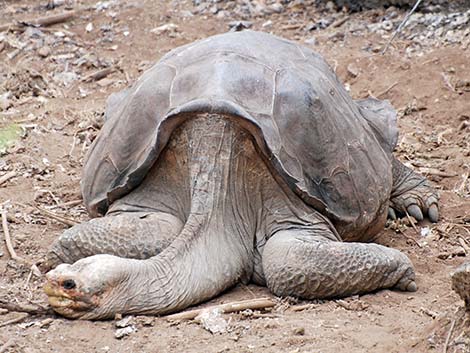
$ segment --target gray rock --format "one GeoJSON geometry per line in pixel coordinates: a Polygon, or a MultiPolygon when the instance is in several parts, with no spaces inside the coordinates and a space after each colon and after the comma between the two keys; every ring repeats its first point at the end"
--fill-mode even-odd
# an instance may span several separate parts
{"type": "Polygon", "coordinates": [[[470,261],[459,266],[452,275],[452,289],[458,293],[462,300],[464,300],[466,307],[466,309],[470,311],[470,261]]]}

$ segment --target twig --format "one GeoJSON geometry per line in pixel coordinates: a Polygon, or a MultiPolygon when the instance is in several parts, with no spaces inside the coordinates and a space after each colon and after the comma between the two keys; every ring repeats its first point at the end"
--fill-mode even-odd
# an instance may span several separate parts
{"type": "Polygon", "coordinates": [[[268,298],[261,298],[257,299],[249,300],[244,301],[234,302],[212,306],[201,309],[192,310],[184,312],[166,316],[167,321],[184,320],[191,320],[195,318],[200,314],[205,311],[211,310],[218,309],[226,313],[241,311],[248,309],[263,309],[275,306],[275,302],[268,298]]]}
{"type": "Polygon", "coordinates": [[[33,270],[30,270],[28,275],[28,279],[27,277],[25,283],[24,281],[23,289],[26,289],[28,287],[29,281],[30,281],[33,274],[33,270]]]}
{"type": "Polygon", "coordinates": [[[455,92],[456,91],[455,88],[450,81],[450,79],[443,71],[441,74],[443,78],[444,82],[451,92],[455,92]]]}
{"type": "Polygon", "coordinates": [[[9,30],[10,29],[19,29],[18,26],[13,23],[6,23],[8,24],[0,25],[0,32],[9,30]]]}
{"type": "Polygon", "coordinates": [[[350,16],[346,16],[342,18],[335,21],[331,26],[334,28],[340,27],[343,24],[348,21],[349,17],[350,16]]]}
{"type": "Polygon", "coordinates": [[[422,0],[417,0],[415,4],[411,10],[400,24],[396,31],[395,31],[393,35],[387,43],[384,49],[381,54],[384,55],[390,45],[396,36],[402,29],[403,28],[410,17],[418,7],[422,0]]]}
{"type": "Polygon", "coordinates": [[[14,339],[9,339],[7,342],[0,347],[0,353],[2,353],[6,352],[8,348],[12,347],[15,343],[14,339]]]}
{"type": "Polygon", "coordinates": [[[21,257],[17,255],[12,244],[8,227],[8,219],[6,210],[2,208],[1,212],[2,220],[2,227],[5,239],[6,246],[12,260],[23,263],[30,267],[32,273],[38,277],[41,277],[41,273],[35,264],[28,260],[21,257]]]}
{"type": "Polygon", "coordinates": [[[69,151],[68,156],[71,157],[72,157],[72,154],[75,148],[77,139],[77,132],[76,132],[73,137],[73,140],[72,145],[69,151]]]}
{"type": "Polygon", "coordinates": [[[433,319],[435,319],[438,315],[439,314],[429,309],[422,307],[421,306],[420,311],[429,316],[433,319]]]}
{"type": "Polygon", "coordinates": [[[314,308],[314,305],[310,303],[308,304],[292,306],[290,309],[292,311],[296,312],[310,309],[314,308]]]}
{"type": "Polygon", "coordinates": [[[425,61],[421,63],[421,66],[428,65],[426,64],[433,63],[437,63],[439,60],[439,58],[432,58],[434,59],[430,59],[425,61]]]}
{"type": "Polygon", "coordinates": [[[10,179],[16,176],[18,174],[14,171],[11,171],[0,177],[0,185],[1,185],[10,179]]]}
{"type": "Polygon", "coordinates": [[[44,215],[50,218],[72,227],[78,224],[80,223],[76,221],[71,219],[60,216],[54,213],[41,208],[37,206],[34,207],[41,212],[44,215]]]}
{"type": "Polygon", "coordinates": [[[76,15],[76,11],[68,11],[63,13],[35,19],[27,21],[21,21],[20,23],[27,25],[38,26],[42,26],[46,27],[51,25],[60,23],[65,22],[72,18],[76,15]]]}
{"type": "Polygon", "coordinates": [[[78,200],[74,200],[66,202],[59,204],[53,206],[53,208],[58,208],[73,207],[81,204],[84,201],[81,199],[76,199],[78,200]]]}
{"type": "Polygon", "coordinates": [[[254,292],[246,285],[242,283],[241,282],[241,287],[247,291],[248,292],[249,292],[253,299],[256,299],[256,296],[254,292]]]}
{"type": "Polygon", "coordinates": [[[453,128],[449,128],[441,132],[437,135],[437,144],[440,145],[444,142],[445,143],[447,143],[447,141],[444,137],[445,135],[453,132],[453,128]]]}
{"type": "MultiPolygon", "coordinates": [[[[65,30],[64,28],[60,28],[60,32],[64,33],[66,36],[73,37],[77,34],[76,33],[69,31],[65,30]]],[[[42,27],[41,29],[43,32],[52,33],[52,34],[58,30],[54,28],[48,28],[42,27]]]]}
{"type": "Polygon", "coordinates": [[[407,211],[405,211],[405,213],[409,222],[417,234],[420,235],[420,233],[416,227],[413,221],[407,211]]]}
{"type": "Polygon", "coordinates": [[[291,30],[300,28],[303,25],[299,24],[286,24],[288,25],[284,25],[280,28],[283,30],[291,30]]]}
{"type": "Polygon", "coordinates": [[[20,312],[29,314],[34,315],[46,315],[53,314],[54,312],[51,308],[28,304],[21,304],[11,303],[4,300],[0,300],[0,308],[5,309],[11,312],[20,312]]]}
{"type": "Polygon", "coordinates": [[[450,340],[452,334],[456,321],[457,320],[453,319],[451,325],[451,326],[448,333],[444,346],[443,353],[447,353],[447,350],[450,340]]]}
{"type": "Polygon", "coordinates": [[[44,27],[59,23],[65,22],[72,18],[76,15],[76,11],[69,11],[61,14],[52,15],[52,16],[43,17],[35,19],[20,21],[16,23],[8,23],[0,26],[0,32],[11,29],[17,30],[21,30],[27,26],[44,26],[44,27]]]}
{"type": "Polygon", "coordinates": [[[25,118],[14,121],[12,123],[16,124],[20,124],[31,123],[39,118],[36,115],[34,116],[25,118]]]}
{"type": "Polygon", "coordinates": [[[429,175],[433,175],[445,178],[448,177],[454,177],[459,175],[455,173],[450,173],[444,172],[434,168],[430,168],[424,167],[419,169],[420,173],[429,175]]]}
{"type": "Polygon", "coordinates": [[[470,230],[466,228],[470,228],[470,225],[463,224],[449,223],[454,227],[456,227],[462,229],[468,233],[470,236],[470,230]]]}
{"type": "Polygon", "coordinates": [[[83,78],[82,81],[86,82],[91,81],[97,81],[107,76],[112,73],[115,69],[114,67],[110,67],[99,70],[88,75],[83,78]]]}
{"type": "Polygon", "coordinates": [[[347,310],[352,310],[351,305],[347,302],[343,300],[339,299],[337,300],[334,301],[334,302],[341,307],[347,310]]]}
{"type": "Polygon", "coordinates": [[[466,187],[466,183],[469,177],[469,172],[466,172],[466,173],[462,175],[462,180],[463,178],[461,185],[457,188],[453,190],[459,192],[463,193],[464,192],[466,187]]]}
{"type": "Polygon", "coordinates": [[[395,82],[386,89],[377,95],[376,94],[376,98],[378,98],[386,94],[400,82],[397,82],[399,81],[395,82]]]}
{"type": "Polygon", "coordinates": [[[19,262],[28,263],[27,261],[17,255],[12,245],[9,231],[8,226],[7,215],[7,211],[4,209],[1,210],[2,220],[2,226],[5,239],[6,246],[12,260],[19,261],[19,262]]]}
{"type": "Polygon", "coordinates": [[[0,327],[2,327],[13,324],[17,323],[22,321],[28,317],[30,316],[27,314],[25,314],[13,319],[0,323],[0,327]]]}

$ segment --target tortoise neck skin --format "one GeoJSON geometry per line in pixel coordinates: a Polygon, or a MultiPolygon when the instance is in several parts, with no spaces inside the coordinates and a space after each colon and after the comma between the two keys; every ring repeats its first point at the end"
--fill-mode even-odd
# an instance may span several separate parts
{"type": "Polygon", "coordinates": [[[125,291],[134,293],[125,295],[126,303],[118,303],[115,307],[122,308],[129,313],[152,314],[162,314],[182,309],[213,297],[241,280],[248,280],[251,276],[252,252],[256,221],[250,211],[254,205],[250,199],[252,181],[243,176],[255,167],[249,163],[256,154],[248,134],[232,123],[217,116],[190,119],[175,131],[168,147],[168,153],[173,154],[176,164],[184,167],[166,166],[165,170],[172,170],[186,175],[186,185],[182,187],[183,193],[180,197],[186,205],[186,223],[178,237],[161,254],[141,262],[137,270],[129,268],[132,280],[128,282],[125,291]]]}
{"type": "Polygon", "coordinates": [[[245,272],[251,267],[253,242],[256,223],[250,213],[249,180],[239,176],[245,171],[250,170],[249,159],[256,153],[247,133],[222,117],[216,115],[197,117],[189,120],[175,131],[168,147],[168,153],[173,154],[177,166],[166,166],[165,169],[184,174],[186,182],[183,188],[185,195],[181,195],[182,202],[185,206],[185,225],[176,240],[158,256],[145,261],[144,272],[137,283],[144,283],[148,290],[141,289],[139,297],[134,303],[128,302],[130,312],[139,311],[138,307],[145,308],[145,313],[160,314],[184,308],[197,302],[209,299],[242,279],[248,280],[252,274],[245,272]],[[142,300],[148,301],[142,306],[142,300]]]}

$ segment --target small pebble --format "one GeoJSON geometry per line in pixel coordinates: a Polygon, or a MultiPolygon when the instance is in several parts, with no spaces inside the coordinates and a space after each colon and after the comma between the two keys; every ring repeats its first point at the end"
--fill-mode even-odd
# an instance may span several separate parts
{"type": "Polygon", "coordinates": [[[124,328],[130,326],[132,319],[133,321],[133,316],[128,316],[115,322],[115,326],[118,328],[124,328]]]}
{"type": "Polygon", "coordinates": [[[40,327],[43,328],[50,325],[54,320],[55,319],[49,318],[42,320],[39,324],[40,327]]]}
{"type": "Polygon", "coordinates": [[[358,76],[359,74],[359,70],[355,64],[354,63],[350,63],[347,67],[348,74],[352,76],[354,78],[358,76]]]}
{"type": "Polygon", "coordinates": [[[271,20],[267,20],[269,21],[264,22],[262,25],[263,28],[272,27],[273,23],[271,20]]]}
{"type": "Polygon", "coordinates": [[[284,8],[282,4],[276,3],[272,4],[269,7],[272,11],[276,13],[280,13],[283,12],[284,8]]]}
{"type": "Polygon", "coordinates": [[[49,56],[51,52],[51,48],[48,46],[43,46],[38,50],[38,54],[39,56],[44,58],[49,56]]]}
{"type": "Polygon", "coordinates": [[[312,45],[316,45],[317,43],[317,41],[315,37],[310,37],[312,38],[309,38],[304,41],[306,43],[304,44],[312,45]]]}
{"type": "Polygon", "coordinates": [[[120,339],[131,334],[132,333],[137,331],[136,327],[133,325],[118,329],[115,332],[115,338],[120,339]]]}

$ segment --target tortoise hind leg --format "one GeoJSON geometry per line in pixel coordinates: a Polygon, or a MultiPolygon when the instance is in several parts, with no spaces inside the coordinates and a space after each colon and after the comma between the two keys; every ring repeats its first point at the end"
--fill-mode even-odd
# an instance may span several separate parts
{"type": "Polygon", "coordinates": [[[437,222],[439,217],[438,206],[438,201],[439,197],[436,191],[426,178],[415,172],[393,157],[392,167],[393,175],[393,186],[390,201],[389,218],[396,218],[396,211],[404,215],[407,212],[420,222],[424,217],[426,214],[431,222],[437,222]]]}
{"type": "Polygon", "coordinates": [[[65,231],[53,244],[46,256],[45,268],[50,269],[61,263],[73,263],[82,258],[98,254],[109,254],[127,258],[144,259],[157,255],[171,243],[181,231],[183,224],[178,218],[170,214],[161,212],[152,213],[144,212],[131,212],[97,218],[75,226],[65,231]]]}
{"type": "Polygon", "coordinates": [[[402,290],[413,291],[417,289],[414,270],[408,257],[399,251],[376,244],[348,243],[329,240],[330,236],[325,236],[331,230],[325,229],[319,229],[314,233],[302,230],[284,230],[277,233],[266,243],[262,256],[264,274],[268,288],[275,294],[281,296],[295,296],[307,299],[341,297],[368,292],[383,288],[394,288],[402,290]]]}

